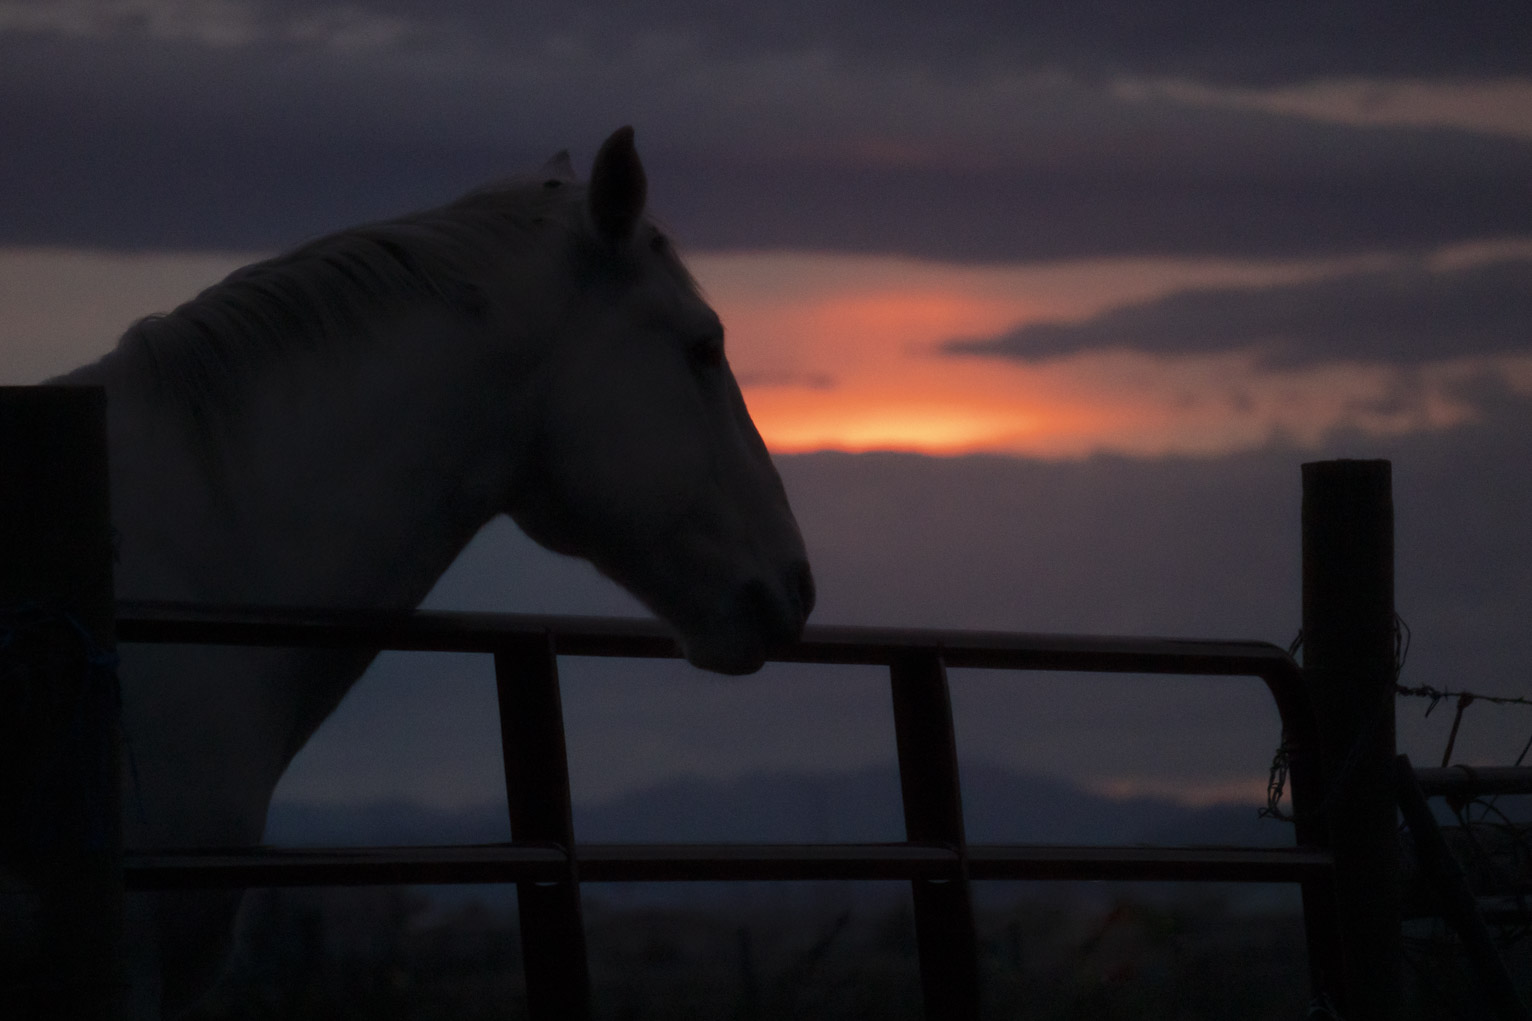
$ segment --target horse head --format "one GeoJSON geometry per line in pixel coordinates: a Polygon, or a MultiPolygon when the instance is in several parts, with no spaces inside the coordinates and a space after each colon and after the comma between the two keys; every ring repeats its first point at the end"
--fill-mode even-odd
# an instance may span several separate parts
{"type": "Polygon", "coordinates": [[[587,185],[571,179],[566,160],[550,162],[544,187],[563,196],[565,216],[549,217],[564,233],[559,255],[574,291],[547,322],[529,392],[536,404],[508,512],[528,535],[553,551],[584,557],[675,628],[687,658],[696,666],[730,674],[757,670],[772,651],[797,639],[814,602],[814,589],[802,539],[778,475],[751,419],[726,358],[722,322],[702,297],[663,233],[645,217],[646,177],[628,127],[604,142],[587,185]]]}

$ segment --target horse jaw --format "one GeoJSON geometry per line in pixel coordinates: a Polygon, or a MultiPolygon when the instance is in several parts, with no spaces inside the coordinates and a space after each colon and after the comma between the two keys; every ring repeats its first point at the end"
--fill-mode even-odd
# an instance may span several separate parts
{"type": "Polygon", "coordinates": [[[806,560],[798,560],[790,567],[783,578],[775,584],[758,577],[739,586],[728,599],[710,627],[693,633],[682,632],[680,638],[683,654],[690,663],[699,668],[727,675],[742,675],[756,672],[771,655],[790,645],[798,639],[814,603],[814,583],[806,560]]]}
{"type": "Polygon", "coordinates": [[[804,545],[773,466],[763,457],[752,501],[684,516],[667,534],[652,534],[643,539],[581,551],[599,570],[636,597],[672,628],[685,659],[697,668],[736,676],[756,672],[768,659],[797,641],[815,604],[816,590],[804,545]]]}
{"type": "Polygon", "coordinates": [[[796,525],[786,511],[789,535],[777,536],[768,553],[759,534],[748,544],[760,552],[746,564],[728,562],[717,555],[719,548],[735,548],[707,530],[684,530],[687,538],[677,543],[677,535],[632,539],[620,545],[593,544],[587,536],[573,536],[565,529],[571,517],[523,498],[509,514],[527,537],[553,552],[585,560],[641,602],[671,628],[686,660],[700,669],[731,675],[755,673],[772,655],[797,641],[815,604],[815,584],[796,525]]]}

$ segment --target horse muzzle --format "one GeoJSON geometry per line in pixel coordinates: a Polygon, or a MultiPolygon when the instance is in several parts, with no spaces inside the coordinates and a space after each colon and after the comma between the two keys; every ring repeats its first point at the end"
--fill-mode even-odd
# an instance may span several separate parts
{"type": "Polygon", "coordinates": [[[815,603],[815,587],[811,571],[806,561],[797,561],[778,580],[770,581],[759,577],[748,580],[735,589],[711,626],[698,633],[683,636],[682,643],[686,657],[694,666],[722,674],[739,675],[754,673],[773,655],[796,642],[815,603]]]}

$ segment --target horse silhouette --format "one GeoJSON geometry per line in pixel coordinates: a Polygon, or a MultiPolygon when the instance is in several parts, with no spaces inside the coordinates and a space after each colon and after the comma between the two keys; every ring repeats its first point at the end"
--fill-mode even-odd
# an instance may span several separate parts
{"type": "MultiPolygon", "coordinates": [[[[240,270],[172,312],[137,322],[107,356],[53,382],[106,388],[119,597],[224,604],[402,609],[415,606],[478,530],[502,512],[548,549],[587,559],[671,625],[692,664],[723,673],[748,673],[800,633],[815,596],[802,540],[778,477],[725,359],[723,328],[662,232],[645,216],[646,176],[627,127],[603,144],[585,183],[562,153],[535,175],[484,187],[440,208],[340,232],[240,270]]],[[[208,847],[258,844],[272,792],[289,762],[368,665],[370,653],[128,645],[121,653],[123,723],[134,764],[124,802],[125,841],[132,847],[208,847]]],[[[135,1017],[173,1015],[205,992],[227,954],[240,892],[132,894],[128,908],[135,1017]]]]}

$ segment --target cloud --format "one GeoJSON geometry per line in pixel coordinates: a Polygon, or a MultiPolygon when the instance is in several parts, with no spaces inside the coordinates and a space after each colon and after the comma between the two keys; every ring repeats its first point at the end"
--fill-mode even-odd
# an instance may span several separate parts
{"type": "MultiPolygon", "coordinates": [[[[824,49],[857,61],[902,63],[919,58],[953,70],[1028,67],[1103,78],[1121,75],[1186,77],[1222,84],[1262,85],[1336,77],[1480,77],[1532,73],[1532,18],[1516,5],[1478,2],[1417,5],[1406,18],[1384,5],[1307,0],[1232,8],[1210,0],[1184,0],[1145,7],[1130,0],[1086,0],[1064,6],[1047,0],[956,5],[843,3],[790,0],[768,5],[722,7],[693,0],[627,4],[508,6],[471,0],[373,0],[329,5],[319,9],[354,24],[429,23],[453,37],[526,50],[554,43],[566,53],[595,52],[609,56],[635,38],[689,38],[727,55],[824,49]]],[[[291,0],[10,0],[0,3],[0,32],[127,37],[144,34],[195,39],[216,46],[281,39],[308,42],[308,33],[291,27],[311,24],[313,5],[291,0]]]]}
{"type": "Polygon", "coordinates": [[[826,373],[816,372],[787,372],[760,371],[735,374],[738,384],[744,388],[797,388],[824,391],[836,389],[838,382],[834,377],[826,373]]]}
{"type": "Polygon", "coordinates": [[[222,49],[272,43],[321,46],[339,50],[392,46],[411,36],[414,23],[396,14],[370,12],[353,5],[315,5],[303,10],[280,11],[251,0],[49,0],[45,3],[0,0],[0,34],[47,36],[110,41],[128,37],[222,49]]]}
{"type": "Polygon", "coordinates": [[[1269,88],[1214,87],[1184,79],[1120,80],[1112,85],[1115,95],[1149,101],[1160,99],[1188,105],[1256,110],[1356,125],[1405,125],[1453,128],[1532,139],[1532,78],[1475,79],[1451,82],[1416,79],[1385,80],[1352,78],[1319,80],[1269,88]]]}
{"type": "Polygon", "coordinates": [[[1161,355],[1200,355],[1252,350],[1270,366],[1289,367],[1349,361],[1415,364],[1461,357],[1532,352],[1532,259],[1507,259],[1440,270],[1417,265],[1388,270],[1343,274],[1279,286],[1210,288],[1182,291],[1148,301],[1116,307],[1081,322],[1034,322],[993,338],[952,340],[943,349],[951,354],[990,356],[1035,363],[1100,349],[1121,349],[1161,355]]]}
{"type": "MultiPolygon", "coordinates": [[[[584,15],[454,3],[309,6],[236,0],[71,2],[62,7],[0,3],[0,244],[269,249],[338,227],[437,202],[569,147],[586,155],[617,123],[636,122],[660,213],[692,247],[879,252],[964,260],[1041,260],[1099,255],[1230,254],[1293,255],[1436,246],[1464,239],[1532,234],[1532,141],[1511,135],[1321,119],[1309,107],[1270,109],[1208,101],[1206,91],[1122,92],[1114,75],[1180,75],[1217,81],[1219,67],[1304,65],[1294,39],[1217,16],[1179,36],[1152,18],[1085,22],[1045,9],[994,10],[980,20],[943,8],[884,11],[875,19],[801,5],[722,18],[685,3],[584,15]]],[[[1415,28],[1379,28],[1390,47],[1338,47],[1325,73],[1363,73],[1383,55],[1415,79],[1447,72],[1465,16],[1425,47],[1415,28]]],[[[1512,73],[1511,49],[1490,40],[1472,74],[1512,73]]]]}

